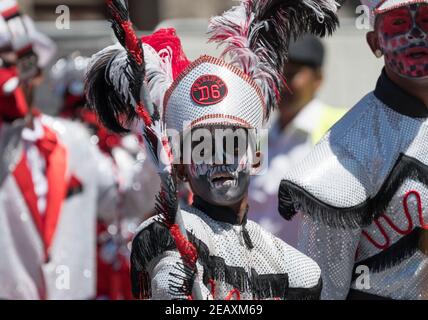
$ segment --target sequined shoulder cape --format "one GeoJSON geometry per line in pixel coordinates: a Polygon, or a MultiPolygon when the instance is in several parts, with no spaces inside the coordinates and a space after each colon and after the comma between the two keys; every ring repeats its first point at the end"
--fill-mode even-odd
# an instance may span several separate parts
{"type": "Polygon", "coordinates": [[[428,154],[427,150],[428,132],[428,122],[424,116],[425,111],[421,110],[420,117],[400,113],[387,105],[373,92],[364,97],[347,115],[332,128],[303,162],[286,174],[279,189],[279,211],[284,218],[291,219],[298,210],[317,217],[331,226],[351,227],[363,227],[369,225],[384,212],[397,190],[406,179],[411,178],[428,186],[428,154]]]}

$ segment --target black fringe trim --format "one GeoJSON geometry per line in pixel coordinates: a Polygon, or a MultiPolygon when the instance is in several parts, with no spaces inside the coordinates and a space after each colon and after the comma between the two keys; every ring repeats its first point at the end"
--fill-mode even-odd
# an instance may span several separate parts
{"type": "Polygon", "coordinates": [[[147,299],[151,298],[151,280],[147,272],[147,266],[151,260],[167,251],[176,249],[175,243],[167,228],[160,223],[154,222],[146,228],[136,235],[132,243],[131,260],[131,272],[132,292],[135,299],[147,299]]]}
{"type": "Polygon", "coordinates": [[[428,186],[428,166],[416,159],[405,155],[401,153],[391,172],[376,195],[357,206],[346,208],[341,208],[332,206],[316,198],[298,185],[286,180],[282,180],[279,190],[279,212],[286,220],[290,220],[299,210],[332,227],[343,228],[350,228],[367,227],[386,210],[393,197],[401,185],[408,179],[414,179],[428,186]]]}
{"type": "Polygon", "coordinates": [[[306,289],[304,288],[289,288],[285,298],[288,300],[320,300],[321,298],[321,294],[323,286],[322,278],[321,277],[317,285],[311,288],[306,289]]]}
{"type": "MultiPolygon", "coordinates": [[[[277,298],[295,300],[304,300],[319,299],[322,286],[321,281],[317,286],[308,289],[300,288],[289,288],[288,274],[272,274],[260,275],[253,269],[250,275],[244,268],[227,266],[223,258],[210,255],[207,245],[190,233],[188,233],[189,240],[194,244],[198,251],[198,261],[204,269],[202,282],[208,287],[211,280],[227,283],[241,292],[252,292],[255,299],[264,299],[277,298]]],[[[131,257],[131,276],[133,296],[137,299],[151,299],[151,280],[147,272],[147,267],[149,262],[166,251],[175,250],[175,243],[164,224],[160,222],[155,222],[137,234],[133,242],[131,257]]],[[[180,263],[171,271],[170,294],[177,297],[189,296],[195,277],[194,272],[187,266],[180,263]]]]}
{"type": "Polygon", "coordinates": [[[187,297],[191,296],[194,282],[196,278],[196,271],[194,267],[184,263],[179,262],[174,267],[174,271],[170,272],[171,278],[169,281],[169,294],[176,300],[183,299],[183,297],[187,297]]]}
{"type": "Polygon", "coordinates": [[[388,297],[384,297],[376,295],[362,291],[353,289],[351,288],[348,295],[346,300],[363,300],[367,301],[376,300],[393,300],[393,299],[388,297]]]}
{"type": "Polygon", "coordinates": [[[358,262],[354,267],[353,278],[353,282],[359,275],[355,273],[356,268],[361,265],[367,266],[371,272],[376,273],[380,272],[398,265],[402,262],[408,259],[416,253],[419,247],[419,242],[422,229],[417,227],[409,234],[403,237],[395,243],[388,248],[376,255],[366,259],[358,262]]]}

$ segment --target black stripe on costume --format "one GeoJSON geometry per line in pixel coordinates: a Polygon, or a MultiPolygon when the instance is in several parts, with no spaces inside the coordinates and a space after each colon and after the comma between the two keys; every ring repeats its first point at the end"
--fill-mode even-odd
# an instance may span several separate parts
{"type": "Polygon", "coordinates": [[[363,291],[352,289],[351,288],[347,297],[347,300],[367,300],[365,301],[372,300],[393,300],[393,299],[386,297],[384,297],[368,293],[367,293],[363,291]]]}
{"type": "Polygon", "coordinates": [[[420,227],[416,227],[412,232],[405,236],[404,236],[388,248],[373,256],[358,262],[354,267],[353,278],[353,282],[359,275],[354,272],[356,268],[361,265],[367,266],[371,272],[377,273],[393,267],[397,265],[406,260],[415,254],[419,247],[419,242],[422,229],[420,227]]]}
{"type": "MultiPolygon", "coordinates": [[[[202,282],[208,287],[211,280],[227,283],[241,292],[251,292],[254,299],[265,299],[276,298],[298,300],[304,300],[319,299],[321,294],[322,284],[321,280],[315,287],[306,289],[304,288],[289,288],[288,274],[270,274],[260,275],[253,269],[250,275],[244,268],[240,267],[228,266],[225,262],[223,258],[210,255],[207,245],[188,232],[189,240],[194,244],[198,251],[198,261],[202,266],[204,270],[202,282]]],[[[136,299],[149,299],[151,296],[151,280],[148,274],[148,266],[151,261],[165,252],[177,249],[175,243],[168,230],[164,225],[159,222],[154,222],[138,233],[134,239],[132,247],[131,260],[131,277],[133,294],[136,299]]],[[[181,264],[177,266],[177,270],[172,270],[170,274],[172,278],[177,277],[170,286],[170,294],[173,296],[187,296],[185,291],[189,288],[181,288],[179,284],[186,280],[178,277],[179,272],[175,272],[178,270],[184,271],[185,266],[181,264]]]]}
{"type": "Polygon", "coordinates": [[[332,227],[345,228],[350,228],[367,227],[386,210],[393,197],[401,185],[408,179],[413,179],[425,184],[428,188],[428,166],[416,159],[408,156],[404,154],[400,154],[399,158],[385,181],[378,192],[375,196],[358,205],[353,207],[343,208],[332,206],[318,199],[305,190],[301,187],[287,180],[282,180],[279,190],[279,212],[286,220],[290,220],[299,210],[332,227]]]}

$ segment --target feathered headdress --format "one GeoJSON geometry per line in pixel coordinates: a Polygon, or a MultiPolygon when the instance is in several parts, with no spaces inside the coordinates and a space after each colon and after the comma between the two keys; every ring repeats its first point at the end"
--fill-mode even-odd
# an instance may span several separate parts
{"type": "Polygon", "coordinates": [[[211,19],[208,32],[211,36],[210,41],[226,46],[221,58],[230,58],[229,63],[240,67],[246,74],[250,75],[262,90],[268,113],[277,105],[281,89],[284,83],[283,76],[283,70],[288,54],[288,48],[291,40],[307,33],[322,37],[333,32],[339,23],[336,13],[338,5],[335,0],[242,0],[239,6],[234,7],[222,15],[211,19]]]}

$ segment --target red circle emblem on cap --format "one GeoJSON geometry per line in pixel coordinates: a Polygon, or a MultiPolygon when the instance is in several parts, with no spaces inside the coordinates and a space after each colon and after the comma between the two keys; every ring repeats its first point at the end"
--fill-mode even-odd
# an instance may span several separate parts
{"type": "Polygon", "coordinates": [[[216,104],[222,101],[226,97],[228,93],[228,89],[225,83],[222,79],[215,75],[205,75],[198,78],[194,83],[191,88],[191,96],[194,102],[200,105],[204,106],[208,106],[216,104]]]}

